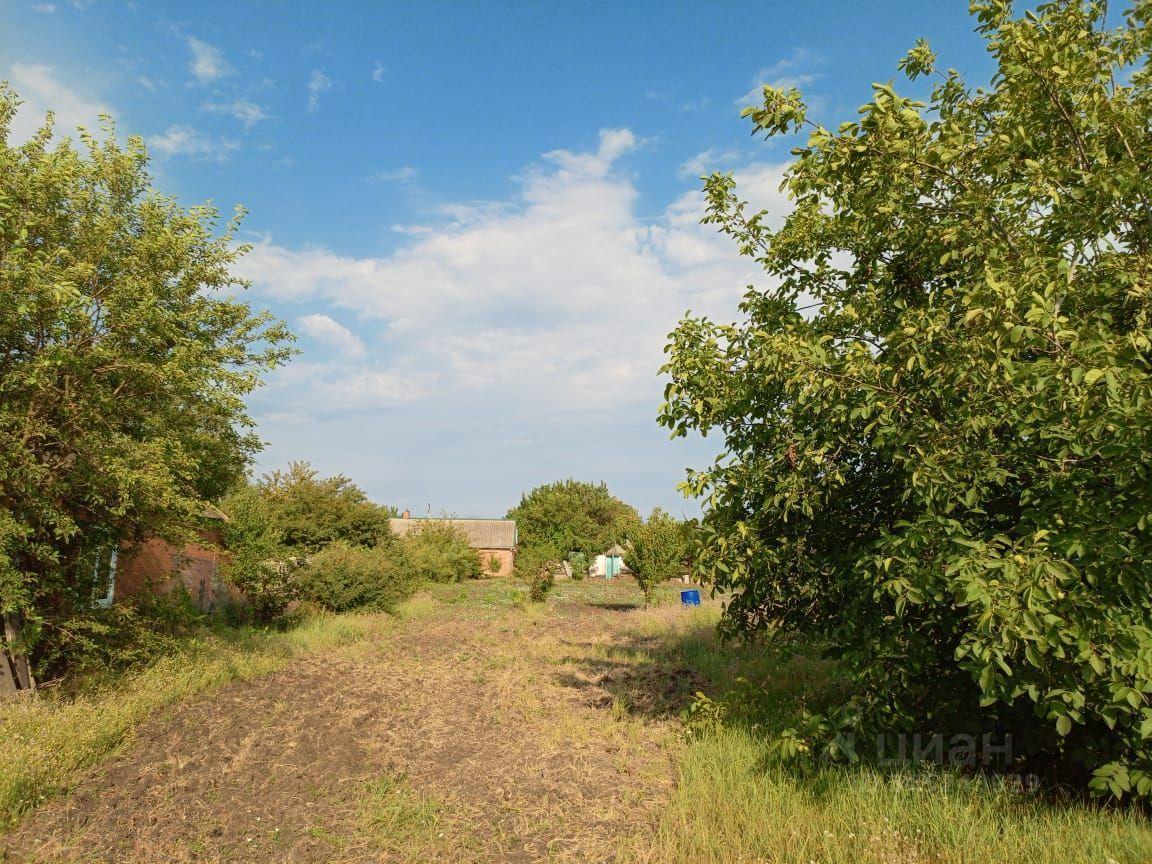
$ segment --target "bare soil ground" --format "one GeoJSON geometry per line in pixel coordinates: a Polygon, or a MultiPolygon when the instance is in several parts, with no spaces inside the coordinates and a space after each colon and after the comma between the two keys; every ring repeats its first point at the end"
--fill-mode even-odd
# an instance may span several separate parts
{"type": "Polygon", "coordinates": [[[507,583],[491,582],[443,589],[412,604],[412,617],[397,632],[309,658],[280,671],[188,702],[142,725],[130,746],[82,779],[71,795],[43,806],[0,843],[0,859],[7,861],[115,862],[608,861],[652,829],[675,781],[674,760],[680,741],[676,713],[697,684],[686,670],[664,666],[643,652],[643,625],[676,613],[675,608],[633,609],[637,591],[630,583],[568,583],[546,607],[521,607],[507,583]]]}

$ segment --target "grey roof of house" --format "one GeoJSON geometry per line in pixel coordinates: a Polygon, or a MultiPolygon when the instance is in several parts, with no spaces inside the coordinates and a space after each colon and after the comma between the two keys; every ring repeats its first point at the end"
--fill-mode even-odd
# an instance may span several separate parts
{"type": "Polygon", "coordinates": [[[518,540],[516,522],[512,520],[488,519],[426,518],[391,518],[390,523],[391,530],[398,536],[402,537],[427,523],[447,523],[453,525],[466,536],[471,547],[478,549],[515,549],[518,540]]]}

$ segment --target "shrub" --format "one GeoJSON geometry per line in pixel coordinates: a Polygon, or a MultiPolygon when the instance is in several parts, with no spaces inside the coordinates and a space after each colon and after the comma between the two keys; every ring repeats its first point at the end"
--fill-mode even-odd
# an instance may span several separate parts
{"type": "Polygon", "coordinates": [[[470,545],[463,533],[450,523],[438,520],[427,520],[409,533],[400,541],[400,550],[407,566],[416,580],[424,582],[456,582],[479,577],[481,573],[480,556],[470,545]]]}
{"type": "Polygon", "coordinates": [[[519,555],[516,562],[516,572],[528,585],[530,599],[534,602],[543,602],[554,586],[554,574],[563,559],[562,555],[553,545],[528,549],[519,555]]]}
{"type": "MultiPolygon", "coordinates": [[[[275,525],[269,503],[256,487],[244,486],[221,501],[221,508],[229,517],[229,521],[221,523],[222,542],[228,552],[226,568],[227,579],[242,592],[251,619],[257,623],[268,623],[280,619],[291,602],[298,598],[298,588],[291,563],[283,546],[283,532],[275,525]]],[[[230,606],[227,613],[234,616],[242,610],[230,606]]]]}
{"type": "Polygon", "coordinates": [[[573,580],[583,580],[587,574],[588,562],[588,558],[585,553],[577,551],[571,554],[568,560],[572,570],[572,576],[573,580]]]}
{"type": "Polygon", "coordinates": [[[332,541],[341,540],[354,545],[371,546],[390,543],[393,539],[388,520],[396,513],[390,508],[374,504],[351,479],[342,475],[323,477],[305,461],[293,461],[286,471],[274,471],[262,478],[256,485],[265,502],[271,523],[280,534],[282,543],[299,553],[318,551],[332,541]]]}
{"type": "Polygon", "coordinates": [[[411,595],[418,584],[397,550],[389,547],[375,548],[354,546],[343,541],[336,541],[309,557],[296,575],[301,599],[335,612],[365,609],[393,611],[396,605],[411,595]]]}
{"type": "Polygon", "coordinates": [[[175,650],[184,638],[203,630],[207,618],[194,604],[181,583],[166,594],[145,593],[135,597],[131,603],[118,603],[106,608],[97,607],[80,611],[68,618],[45,626],[39,672],[44,680],[66,675],[86,676],[104,673],[117,673],[142,666],[175,650]]]}

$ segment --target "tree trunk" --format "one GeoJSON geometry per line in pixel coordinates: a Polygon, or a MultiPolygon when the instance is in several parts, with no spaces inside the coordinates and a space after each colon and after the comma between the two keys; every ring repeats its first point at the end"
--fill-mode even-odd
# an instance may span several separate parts
{"type": "Polygon", "coordinates": [[[30,690],[36,688],[26,654],[15,654],[15,646],[19,645],[23,624],[22,615],[17,612],[8,612],[3,614],[4,634],[4,650],[0,652],[0,691],[30,690]]]}

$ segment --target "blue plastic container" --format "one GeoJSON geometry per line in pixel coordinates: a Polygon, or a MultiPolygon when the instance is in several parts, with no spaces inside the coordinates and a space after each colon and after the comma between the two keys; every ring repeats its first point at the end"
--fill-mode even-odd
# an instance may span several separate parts
{"type": "Polygon", "coordinates": [[[689,606],[699,606],[701,602],[700,595],[700,591],[697,589],[692,589],[688,590],[683,590],[680,592],[682,605],[689,606]]]}

